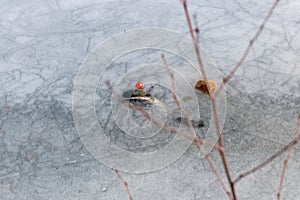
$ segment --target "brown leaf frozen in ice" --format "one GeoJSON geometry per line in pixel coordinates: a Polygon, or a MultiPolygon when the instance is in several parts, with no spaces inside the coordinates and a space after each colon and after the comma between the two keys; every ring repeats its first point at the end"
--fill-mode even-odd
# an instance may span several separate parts
{"type": "Polygon", "coordinates": [[[206,94],[208,94],[216,89],[217,85],[215,81],[209,80],[208,81],[210,91],[208,91],[208,88],[204,80],[200,80],[196,83],[195,88],[195,89],[199,90],[206,94]]]}

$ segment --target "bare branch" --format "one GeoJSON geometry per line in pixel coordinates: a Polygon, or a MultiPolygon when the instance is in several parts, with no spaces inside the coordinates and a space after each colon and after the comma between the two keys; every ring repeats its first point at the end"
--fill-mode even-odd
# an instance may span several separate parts
{"type": "MultiPolygon", "coordinates": [[[[196,40],[195,35],[193,31],[193,28],[190,17],[186,2],[186,0],[183,0],[183,5],[188,24],[190,32],[191,38],[192,38],[197,57],[201,72],[207,86],[209,92],[210,90],[210,86],[208,83],[207,75],[206,74],[202,60],[198,43],[196,40]]],[[[221,133],[220,123],[219,116],[217,110],[217,106],[215,98],[215,96],[210,93],[209,93],[211,98],[213,111],[215,124],[216,124],[218,138],[219,138],[218,142],[220,147],[224,147],[223,143],[223,139],[221,133]]],[[[225,150],[223,151],[219,151],[221,156],[223,165],[225,170],[226,176],[230,185],[233,200],[237,200],[234,184],[231,177],[229,167],[226,158],[225,150]]]]}
{"type": "Polygon", "coordinates": [[[228,195],[229,199],[233,199],[233,197],[232,193],[228,190],[226,185],[225,184],[221,175],[219,172],[219,171],[211,158],[208,152],[205,157],[206,159],[209,163],[212,169],[216,175],[218,179],[221,184],[221,185],[226,193],[228,195]]]}
{"type": "Polygon", "coordinates": [[[279,187],[277,195],[277,199],[280,200],[282,191],[283,189],[283,184],[285,175],[287,170],[288,162],[291,158],[293,155],[298,143],[299,139],[300,120],[300,113],[298,117],[298,118],[296,131],[292,146],[290,149],[290,150],[287,157],[284,161],[284,166],[283,166],[281,178],[279,187]]]}
{"type": "Polygon", "coordinates": [[[202,75],[208,88],[208,91],[210,91],[209,85],[207,81],[208,79],[206,73],[204,69],[204,67],[198,44],[198,43],[193,30],[193,26],[191,20],[187,6],[186,0],[183,0],[183,5],[185,13],[187,20],[188,25],[190,33],[193,43],[196,52],[197,58],[197,60],[199,64],[201,72],[202,75]]]}
{"type": "MultiPolygon", "coordinates": [[[[188,124],[190,128],[190,129],[194,136],[194,140],[193,141],[201,152],[204,154],[206,159],[209,163],[213,171],[217,177],[217,178],[227,195],[231,198],[231,194],[228,190],[224,182],[222,177],[219,172],[219,171],[211,158],[208,152],[207,152],[202,148],[201,147],[203,142],[202,139],[197,136],[196,135],[194,127],[193,127],[191,122],[190,117],[183,107],[180,103],[177,97],[176,88],[175,84],[174,75],[169,66],[163,53],[162,55],[162,59],[165,66],[170,76],[172,84],[173,96],[173,98],[176,103],[178,107],[183,113],[188,124]]],[[[224,151],[223,147],[220,151],[224,151]]]]}
{"type": "Polygon", "coordinates": [[[293,145],[294,141],[293,141],[286,145],[274,154],[271,156],[266,160],[260,164],[256,166],[250,170],[247,171],[241,174],[235,179],[234,180],[235,185],[238,182],[242,179],[252,174],[261,169],[270,163],[276,158],[278,157],[285,152],[293,145]]]}
{"type": "Polygon", "coordinates": [[[132,195],[128,184],[121,175],[117,169],[116,168],[115,172],[118,178],[120,179],[124,186],[128,194],[130,200],[134,200],[132,195]]]}
{"type": "Polygon", "coordinates": [[[224,87],[225,84],[232,78],[234,74],[243,63],[248,55],[254,43],[260,35],[262,32],[266,24],[272,15],[280,0],[275,0],[267,15],[257,31],[252,39],[250,40],[248,45],[242,56],[239,61],[233,69],[229,74],[229,75],[224,78],[223,82],[216,91],[214,95],[216,96],[224,87]]]}
{"type": "Polygon", "coordinates": [[[162,59],[165,66],[170,76],[172,84],[173,96],[173,98],[177,106],[184,115],[185,118],[194,137],[195,136],[196,136],[195,130],[192,124],[190,117],[183,107],[182,106],[179,101],[177,97],[176,88],[175,84],[174,75],[169,66],[165,58],[164,54],[162,54],[162,59]]]}

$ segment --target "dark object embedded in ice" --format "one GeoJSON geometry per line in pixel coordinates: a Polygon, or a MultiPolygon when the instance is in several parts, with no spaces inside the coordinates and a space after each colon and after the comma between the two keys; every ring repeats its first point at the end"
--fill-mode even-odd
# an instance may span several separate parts
{"type": "MultiPolygon", "coordinates": [[[[204,121],[202,120],[196,120],[192,119],[191,122],[194,127],[199,127],[197,128],[201,127],[204,127],[204,121]]],[[[176,120],[179,122],[183,122],[187,123],[186,119],[181,117],[177,117],[176,120]]]]}

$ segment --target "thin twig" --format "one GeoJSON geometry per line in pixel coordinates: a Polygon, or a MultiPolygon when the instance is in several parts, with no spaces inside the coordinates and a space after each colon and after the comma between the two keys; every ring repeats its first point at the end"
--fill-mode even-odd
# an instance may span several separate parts
{"type": "Polygon", "coordinates": [[[207,80],[208,80],[206,73],[204,69],[204,67],[200,52],[200,51],[197,40],[194,34],[193,27],[189,13],[187,6],[186,0],[183,0],[183,5],[185,13],[186,16],[189,29],[192,40],[196,53],[198,62],[200,66],[201,73],[203,77],[208,88],[208,91],[210,91],[209,85],[207,80]]]}
{"type": "Polygon", "coordinates": [[[180,110],[183,113],[188,125],[189,125],[191,131],[194,137],[195,136],[196,136],[195,130],[192,124],[190,117],[187,113],[183,107],[180,103],[177,97],[176,87],[175,84],[174,75],[169,66],[165,58],[164,54],[162,54],[162,59],[165,66],[170,76],[171,80],[172,87],[173,93],[173,98],[177,106],[180,110]]]}
{"type": "Polygon", "coordinates": [[[120,179],[124,186],[128,194],[130,200],[134,200],[132,195],[128,184],[121,175],[117,169],[116,168],[115,172],[118,178],[120,179]]]}
{"type": "Polygon", "coordinates": [[[276,158],[278,157],[285,152],[293,145],[294,141],[293,141],[289,143],[282,148],[271,156],[266,160],[260,164],[256,166],[250,170],[247,171],[241,174],[235,179],[234,180],[235,185],[237,183],[242,179],[252,174],[261,169],[270,163],[276,158]]]}
{"type": "Polygon", "coordinates": [[[239,61],[233,69],[229,74],[229,75],[224,78],[223,82],[219,87],[214,94],[215,96],[219,94],[219,92],[223,89],[225,84],[230,80],[238,69],[243,63],[248,55],[254,43],[260,35],[262,32],[266,24],[272,15],[280,0],[276,0],[273,4],[264,20],[257,31],[252,39],[250,40],[248,45],[242,56],[239,61]]]}
{"type": "MultiPolygon", "coordinates": [[[[183,107],[180,103],[177,97],[176,88],[174,77],[174,75],[169,66],[163,53],[162,55],[162,59],[165,66],[170,76],[172,84],[173,96],[173,98],[176,103],[178,107],[183,113],[191,131],[195,137],[193,141],[201,152],[204,154],[206,159],[209,163],[213,171],[217,177],[217,178],[227,195],[231,198],[231,194],[227,188],[220,173],[210,156],[208,152],[205,151],[202,147],[202,143],[203,143],[201,138],[197,136],[196,135],[194,127],[193,127],[191,122],[190,117],[183,107]]],[[[223,151],[225,150],[223,149],[222,149],[223,151]]]]}
{"type": "Polygon", "coordinates": [[[231,200],[232,196],[232,193],[228,190],[226,185],[219,171],[211,158],[209,153],[205,152],[205,150],[204,149],[200,147],[201,148],[197,147],[206,155],[205,157],[208,162],[209,162],[210,166],[215,174],[223,189],[231,200]]]}
{"type": "MultiPolygon", "coordinates": [[[[192,38],[198,61],[202,75],[205,81],[205,83],[208,89],[208,91],[210,91],[210,86],[209,86],[207,77],[202,60],[198,43],[196,40],[193,30],[193,28],[190,17],[186,2],[186,0],[183,0],[183,5],[189,28],[191,37],[192,38]]],[[[209,92],[209,94],[211,98],[213,111],[215,124],[216,124],[218,139],[219,137],[218,142],[220,147],[224,147],[223,140],[221,133],[221,129],[220,125],[219,116],[217,110],[217,106],[215,98],[216,97],[210,93],[212,92],[209,92]]],[[[230,185],[233,200],[237,200],[234,184],[231,177],[229,168],[226,157],[225,150],[224,148],[224,151],[219,151],[228,181],[230,185]]]]}
{"type": "Polygon", "coordinates": [[[277,195],[277,199],[280,200],[282,191],[283,189],[283,184],[285,175],[287,170],[288,162],[291,158],[293,155],[298,143],[299,139],[300,120],[300,113],[298,117],[296,132],[294,138],[292,147],[291,147],[287,157],[284,161],[284,165],[282,171],[281,180],[280,178],[280,183],[277,195]]]}

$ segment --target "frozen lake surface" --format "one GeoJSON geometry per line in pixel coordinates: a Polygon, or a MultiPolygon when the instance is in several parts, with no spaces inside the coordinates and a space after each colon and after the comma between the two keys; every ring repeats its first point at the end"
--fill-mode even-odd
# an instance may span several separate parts
{"type": "MultiPolygon", "coordinates": [[[[193,90],[193,83],[202,77],[193,66],[191,60],[186,60],[175,52],[152,48],[143,48],[119,54],[106,67],[99,77],[102,60],[109,57],[121,43],[116,43],[107,51],[97,54],[104,41],[114,41],[116,35],[127,38],[132,29],[152,27],[174,30],[183,36],[189,33],[183,9],[179,1],[165,0],[161,1],[65,0],[1,0],[0,5],[0,183],[0,199],[45,199],[72,200],[76,199],[123,200],[129,199],[124,187],[111,167],[119,167],[122,175],[129,185],[135,200],[178,200],[223,199],[227,198],[210,167],[197,148],[158,128],[141,118],[141,114],[129,110],[118,102],[104,84],[108,79],[119,93],[133,89],[136,81],[144,81],[147,89],[153,88],[151,94],[162,102],[162,107],[152,107],[148,112],[168,125],[188,130],[186,124],[177,120],[181,115],[172,99],[171,82],[161,60],[161,53],[165,54],[171,68],[175,70],[176,82],[180,99],[193,119],[203,121],[205,127],[197,127],[196,132],[201,138],[213,136],[205,134],[210,130],[212,114],[208,97],[193,90]],[[117,146],[124,154],[96,146],[103,140],[98,138],[98,126],[102,132],[107,145],[117,146]],[[84,68],[87,56],[91,56],[90,68],[84,68]],[[82,99],[72,96],[74,91],[81,91],[82,99]],[[87,133],[94,133],[97,137],[94,141],[87,133]],[[82,82],[74,82],[79,77],[82,82]],[[87,129],[80,129],[91,124],[87,129]],[[154,154],[159,149],[162,153],[154,154]]],[[[294,1],[281,1],[263,32],[253,46],[247,59],[226,87],[226,91],[219,100],[221,112],[224,120],[223,134],[230,170],[234,178],[262,162],[292,140],[295,133],[297,116],[300,112],[300,2],[294,1]]],[[[212,66],[209,77],[219,82],[236,64],[272,5],[273,0],[261,1],[198,1],[192,0],[188,2],[190,13],[197,13],[200,30],[200,39],[206,66],[212,66]]],[[[236,186],[238,199],[276,199],[285,153],[263,169],[240,181],[236,186]]],[[[289,164],[282,197],[289,200],[299,199],[300,165],[300,153],[297,149],[289,164]]],[[[181,43],[185,39],[172,41],[172,33],[156,37],[132,37],[131,46],[138,45],[141,40],[148,44],[155,40],[158,46],[168,44],[189,55],[194,49],[181,43]]],[[[219,153],[212,150],[211,155],[225,177],[219,153]]]]}

